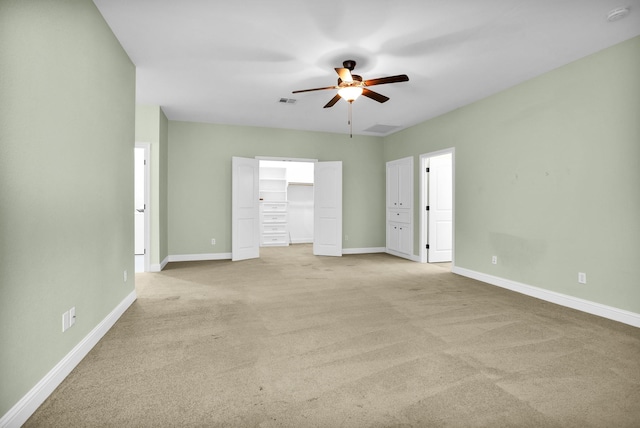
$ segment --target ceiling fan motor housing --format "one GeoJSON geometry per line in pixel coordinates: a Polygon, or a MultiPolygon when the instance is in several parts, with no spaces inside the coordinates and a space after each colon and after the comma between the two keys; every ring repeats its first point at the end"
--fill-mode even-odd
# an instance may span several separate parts
{"type": "Polygon", "coordinates": [[[345,82],[340,78],[338,78],[338,85],[339,87],[352,86],[364,86],[362,76],[353,74],[352,77],[353,81],[351,82],[345,82]]]}

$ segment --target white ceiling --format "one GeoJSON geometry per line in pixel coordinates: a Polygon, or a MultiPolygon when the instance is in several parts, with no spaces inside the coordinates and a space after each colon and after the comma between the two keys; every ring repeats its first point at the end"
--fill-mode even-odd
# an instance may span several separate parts
{"type": "Polygon", "coordinates": [[[291,94],[295,90],[336,85],[337,75],[333,69],[349,58],[357,61],[355,72],[367,79],[407,73],[411,81],[377,86],[371,89],[392,98],[383,105],[362,96],[353,103],[353,133],[367,135],[385,135],[421,122],[475,101],[580,58],[640,34],[640,0],[244,0],[93,0],[137,68],[137,103],[161,106],[169,120],[173,120],[347,133],[347,103],[341,99],[333,108],[322,108],[335,94],[335,90],[291,94]],[[613,22],[606,21],[609,11],[618,7],[629,7],[632,11],[626,18],[613,22]],[[296,98],[296,103],[281,103],[280,98],[296,98]],[[363,131],[376,125],[385,132],[363,131]]]}

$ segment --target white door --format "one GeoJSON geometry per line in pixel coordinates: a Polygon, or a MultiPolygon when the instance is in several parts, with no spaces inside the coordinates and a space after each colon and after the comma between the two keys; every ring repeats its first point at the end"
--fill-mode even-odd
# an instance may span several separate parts
{"type": "Polygon", "coordinates": [[[134,239],[134,255],[141,255],[145,253],[145,171],[145,149],[140,147],[135,147],[134,152],[134,239]]]}
{"type": "Polygon", "coordinates": [[[255,159],[232,157],[232,261],[259,258],[259,238],[260,234],[259,209],[259,161],[255,159]]]}
{"type": "Polygon", "coordinates": [[[315,164],[314,173],[314,233],[313,254],[325,256],[342,256],[342,161],[320,162],[315,164]]]}
{"type": "Polygon", "coordinates": [[[387,208],[398,208],[399,198],[399,184],[398,169],[399,167],[397,163],[390,163],[388,162],[386,167],[387,171],[386,170],[387,187],[386,191],[387,197],[387,208]]]}
{"type": "Polygon", "coordinates": [[[413,157],[408,159],[404,159],[402,163],[398,165],[397,175],[398,173],[398,204],[397,208],[411,208],[411,202],[413,198],[413,157]]]}
{"type": "Polygon", "coordinates": [[[428,215],[428,262],[452,262],[453,234],[453,195],[452,154],[447,154],[429,158],[428,189],[428,204],[429,208],[428,215]]]}

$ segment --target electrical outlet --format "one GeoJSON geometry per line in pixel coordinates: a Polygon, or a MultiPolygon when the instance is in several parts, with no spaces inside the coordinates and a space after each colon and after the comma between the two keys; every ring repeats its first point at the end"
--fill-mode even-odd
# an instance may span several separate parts
{"type": "Polygon", "coordinates": [[[348,241],[349,239],[349,235],[345,235],[345,241],[348,241]]]}
{"type": "Polygon", "coordinates": [[[586,274],[587,273],[579,272],[578,275],[578,283],[582,284],[586,284],[587,283],[586,274]]]}
{"type": "Polygon", "coordinates": [[[69,327],[73,326],[75,324],[76,320],[76,312],[75,307],[72,307],[69,311],[69,327]]]}
{"type": "Polygon", "coordinates": [[[124,270],[123,275],[123,281],[126,282],[127,282],[128,274],[127,270],[124,270]]]}
{"type": "Polygon", "coordinates": [[[497,256],[492,256],[492,258],[491,263],[495,265],[498,263],[498,259],[497,256]]]}
{"type": "Polygon", "coordinates": [[[214,238],[211,239],[211,244],[212,246],[216,245],[216,239],[214,238]]]}

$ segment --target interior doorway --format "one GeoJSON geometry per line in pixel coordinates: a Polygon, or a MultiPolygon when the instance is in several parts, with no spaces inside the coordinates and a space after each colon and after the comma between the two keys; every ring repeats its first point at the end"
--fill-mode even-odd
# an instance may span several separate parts
{"type": "Polygon", "coordinates": [[[231,220],[232,238],[232,260],[236,261],[259,257],[262,235],[269,225],[269,241],[270,245],[288,245],[290,239],[287,224],[281,225],[288,218],[287,203],[285,198],[286,180],[282,171],[261,183],[259,179],[259,160],[275,160],[313,162],[314,177],[313,222],[313,254],[321,256],[342,256],[342,161],[321,161],[305,159],[284,159],[257,157],[253,159],[232,156],[232,216],[231,220]],[[264,198],[269,194],[277,197],[269,201],[264,198]]]}
{"type": "Polygon", "coordinates": [[[263,209],[283,210],[287,215],[264,216],[270,223],[261,225],[261,246],[279,246],[292,244],[313,243],[314,237],[314,169],[316,160],[296,159],[271,159],[259,158],[260,172],[260,198],[263,209]]]}
{"type": "Polygon", "coordinates": [[[443,150],[420,155],[421,177],[420,184],[421,188],[420,197],[421,202],[420,231],[420,260],[424,263],[441,263],[454,262],[454,238],[455,230],[454,221],[455,199],[455,175],[454,171],[455,161],[455,151],[453,147],[443,150]]]}
{"type": "Polygon", "coordinates": [[[150,145],[146,143],[136,143],[134,149],[134,248],[135,272],[144,272],[149,271],[149,237],[150,233],[149,222],[149,165],[149,159],[150,145]]]}

